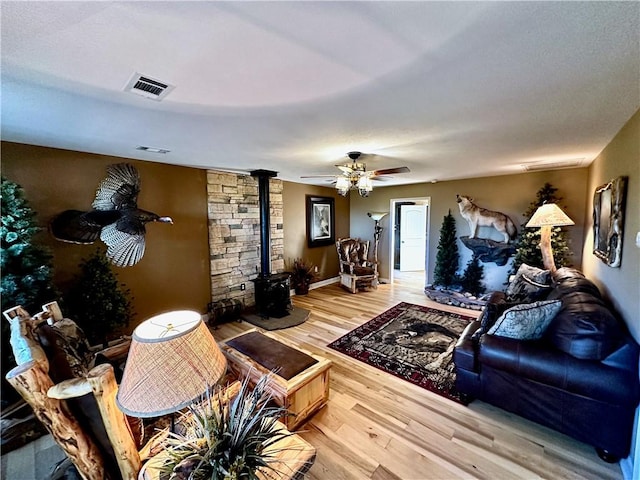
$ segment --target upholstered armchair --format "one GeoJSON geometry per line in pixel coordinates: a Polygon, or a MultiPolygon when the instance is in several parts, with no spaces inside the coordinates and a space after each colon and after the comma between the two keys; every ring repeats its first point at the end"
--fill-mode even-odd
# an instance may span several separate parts
{"type": "Polygon", "coordinates": [[[348,290],[352,293],[357,293],[358,289],[371,288],[377,288],[378,278],[377,264],[368,260],[370,241],[362,241],[357,238],[345,238],[336,240],[336,246],[339,260],[340,282],[342,287],[348,290]]]}

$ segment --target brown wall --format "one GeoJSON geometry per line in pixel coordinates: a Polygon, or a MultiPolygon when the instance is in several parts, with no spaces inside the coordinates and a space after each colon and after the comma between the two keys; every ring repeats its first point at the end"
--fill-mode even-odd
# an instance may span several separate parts
{"type": "Polygon", "coordinates": [[[585,223],[587,227],[583,253],[583,269],[585,274],[597,283],[600,289],[607,295],[626,321],[635,339],[640,342],[640,249],[635,244],[637,234],[640,230],[640,109],[634,115],[590,166],[588,182],[588,195],[585,202],[585,223]],[[617,268],[609,267],[593,254],[593,223],[592,218],[594,189],[619,176],[628,176],[627,193],[622,247],[621,266],[617,268]]]}
{"type": "MultiPolygon", "coordinates": [[[[105,176],[107,165],[127,161],[137,168],[141,176],[141,192],[138,199],[139,207],[173,217],[174,225],[152,224],[147,226],[147,248],[143,258],[136,266],[124,268],[113,267],[119,278],[131,291],[136,315],[134,319],[135,324],[156,313],[172,309],[186,308],[204,312],[210,295],[206,192],[206,171],[197,169],[56,149],[2,142],[2,175],[21,185],[31,206],[37,213],[38,222],[45,227],[51,218],[65,209],[90,209],[98,185],[105,176]]],[[[56,284],[61,288],[76,274],[78,263],[93,252],[95,247],[58,242],[47,232],[41,235],[42,242],[52,247],[56,284]]]]}
{"type": "Polygon", "coordinates": [[[335,198],[335,220],[336,238],[349,237],[349,222],[350,214],[349,199],[339,196],[333,188],[308,185],[289,182],[283,182],[284,224],[284,258],[287,265],[295,258],[300,257],[318,266],[319,270],[319,280],[329,279],[338,275],[338,260],[335,245],[309,248],[307,244],[306,231],[306,195],[323,196],[335,198]]]}
{"type": "MultiPolygon", "coordinates": [[[[456,201],[456,194],[471,196],[480,207],[505,213],[513,220],[519,230],[524,219],[522,215],[536,198],[537,191],[547,182],[558,188],[557,194],[563,198],[562,204],[567,214],[575,221],[576,225],[567,228],[572,242],[573,265],[579,268],[581,264],[588,168],[582,168],[451,181],[388,187],[376,187],[367,198],[359,197],[355,192],[351,193],[351,218],[350,227],[352,235],[373,240],[374,223],[366,214],[374,211],[389,212],[391,199],[429,197],[430,201],[429,218],[429,240],[427,281],[432,282],[440,230],[444,217],[450,209],[456,220],[457,237],[469,235],[468,223],[461,217],[456,201]]],[[[392,230],[390,226],[390,214],[381,219],[381,225],[384,229],[380,240],[379,254],[381,278],[390,278],[389,253],[392,230]]],[[[494,263],[484,263],[484,282],[488,289],[502,289],[511,265],[498,266],[494,263]]],[[[458,240],[461,272],[471,256],[471,252],[458,240]]],[[[487,228],[481,232],[481,236],[492,236],[496,239],[501,239],[487,228]]]]}

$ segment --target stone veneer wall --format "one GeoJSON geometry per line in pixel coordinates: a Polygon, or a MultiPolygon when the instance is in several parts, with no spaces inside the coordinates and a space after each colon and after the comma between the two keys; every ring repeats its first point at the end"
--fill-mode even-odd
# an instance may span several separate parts
{"type": "MultiPolygon", "coordinates": [[[[247,175],[238,175],[208,170],[207,175],[208,218],[211,282],[211,301],[234,298],[242,300],[245,306],[255,305],[254,284],[251,280],[256,279],[260,266],[260,221],[258,187],[258,179],[247,175]],[[243,283],[247,289],[240,289],[243,283]]],[[[271,274],[284,271],[283,181],[272,177],[269,181],[270,199],[271,252],[271,274]]]]}

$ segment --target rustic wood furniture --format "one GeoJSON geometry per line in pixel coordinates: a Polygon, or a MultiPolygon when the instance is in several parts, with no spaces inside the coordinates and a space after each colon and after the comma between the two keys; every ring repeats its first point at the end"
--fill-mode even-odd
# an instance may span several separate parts
{"type": "Polygon", "coordinates": [[[332,361],[300,350],[279,340],[267,332],[261,332],[253,328],[247,332],[228,339],[220,345],[223,352],[227,357],[229,368],[239,377],[248,376],[254,384],[263,375],[271,371],[275,372],[272,388],[274,402],[289,411],[289,416],[281,420],[292,431],[303,423],[315,412],[327,403],[329,394],[329,378],[332,361]]]}
{"type": "MultiPolygon", "coordinates": [[[[278,480],[301,479],[313,464],[316,454],[316,449],[297,434],[293,434],[274,443],[265,450],[265,454],[269,454],[269,452],[275,452],[269,469],[260,469],[258,472],[258,478],[264,480],[278,480]]],[[[137,480],[161,480],[161,467],[167,454],[165,450],[157,455],[149,459],[142,468],[137,480]]],[[[282,429],[287,430],[283,424],[279,423],[282,429]]]]}
{"type": "Polygon", "coordinates": [[[378,282],[378,278],[377,263],[368,261],[368,254],[370,245],[370,241],[362,241],[357,238],[345,238],[336,240],[336,246],[339,262],[339,268],[340,282],[341,286],[352,293],[357,293],[359,290],[367,288],[377,288],[378,282]]]}

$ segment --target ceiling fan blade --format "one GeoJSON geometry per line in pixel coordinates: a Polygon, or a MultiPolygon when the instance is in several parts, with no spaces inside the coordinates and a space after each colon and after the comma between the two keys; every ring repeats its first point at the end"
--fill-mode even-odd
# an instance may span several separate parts
{"type": "Polygon", "coordinates": [[[343,172],[347,174],[351,174],[353,172],[353,168],[349,165],[336,165],[336,167],[340,169],[343,172]]]}
{"type": "Polygon", "coordinates": [[[410,171],[409,167],[404,166],[403,167],[399,167],[386,169],[381,169],[373,171],[371,175],[375,176],[403,173],[409,173],[410,171]]]}
{"type": "Polygon", "coordinates": [[[309,176],[300,176],[300,178],[334,178],[337,176],[335,175],[313,175],[309,176]]]}

